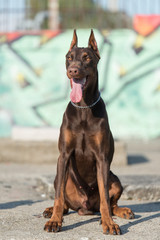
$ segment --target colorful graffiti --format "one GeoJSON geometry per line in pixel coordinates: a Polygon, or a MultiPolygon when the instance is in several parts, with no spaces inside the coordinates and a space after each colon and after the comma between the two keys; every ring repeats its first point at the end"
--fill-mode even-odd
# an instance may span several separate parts
{"type": "MultiPolygon", "coordinates": [[[[44,31],[39,34],[28,33],[26,34],[15,33],[9,34],[0,34],[0,137],[10,136],[13,125],[40,127],[48,126],[59,127],[60,125],[63,113],[69,100],[70,87],[69,82],[66,76],[65,63],[65,55],[69,47],[73,32],[71,29],[64,32],[58,32],[44,31]]],[[[145,37],[131,30],[115,30],[110,32],[106,31],[101,32],[95,29],[95,34],[98,44],[101,56],[99,64],[99,73],[100,89],[108,111],[110,123],[114,136],[119,138],[130,137],[151,138],[160,136],[160,126],[159,122],[160,116],[160,47],[159,43],[160,35],[160,29],[156,27],[156,30],[145,37]]],[[[79,46],[86,46],[89,36],[90,30],[78,29],[79,42],[79,46]]]]}

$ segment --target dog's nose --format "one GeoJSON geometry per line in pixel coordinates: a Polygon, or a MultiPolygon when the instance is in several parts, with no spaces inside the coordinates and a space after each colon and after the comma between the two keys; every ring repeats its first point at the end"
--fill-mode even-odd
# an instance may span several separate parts
{"type": "Polygon", "coordinates": [[[73,75],[78,74],[78,69],[76,68],[70,68],[69,71],[70,74],[73,75]]]}

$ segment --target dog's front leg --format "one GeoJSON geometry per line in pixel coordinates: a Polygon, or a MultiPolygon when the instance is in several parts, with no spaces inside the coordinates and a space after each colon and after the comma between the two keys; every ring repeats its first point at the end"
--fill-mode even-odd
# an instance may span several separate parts
{"type": "Polygon", "coordinates": [[[66,172],[66,168],[69,156],[65,153],[61,153],[58,160],[57,169],[57,185],[55,189],[56,190],[55,195],[55,199],[54,203],[53,212],[50,220],[46,222],[44,229],[45,230],[49,232],[57,232],[61,230],[63,217],[64,205],[64,192],[65,184],[66,172]]]}
{"type": "Polygon", "coordinates": [[[100,197],[100,203],[101,221],[104,235],[105,234],[109,234],[109,233],[114,235],[118,234],[119,236],[120,232],[120,229],[118,225],[113,222],[112,218],[110,205],[109,192],[109,169],[110,169],[108,161],[106,160],[104,156],[100,156],[102,157],[98,158],[97,165],[97,178],[99,191],[100,197]]]}

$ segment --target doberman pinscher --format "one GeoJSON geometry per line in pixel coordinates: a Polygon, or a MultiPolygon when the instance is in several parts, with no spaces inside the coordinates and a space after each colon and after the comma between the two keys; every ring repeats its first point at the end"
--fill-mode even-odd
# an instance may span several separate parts
{"type": "Polygon", "coordinates": [[[57,168],[57,174],[54,182],[55,190],[55,196],[54,207],[46,208],[43,215],[51,218],[45,225],[44,229],[49,232],[56,232],[61,230],[63,214],[68,212],[69,208],[77,211],[79,215],[87,215],[100,211],[103,233],[108,234],[120,234],[120,228],[112,219],[112,215],[128,219],[134,218],[133,212],[128,208],[121,208],[116,204],[121,195],[123,190],[119,179],[110,170],[110,166],[114,151],[114,141],[110,129],[105,105],[101,97],[98,88],[98,75],[97,66],[100,56],[94,34],[92,29],[89,39],[88,48],[81,48],[77,47],[77,36],[74,29],[73,39],[69,50],[66,56],[66,63],[67,75],[70,80],[72,90],[70,96],[71,100],[68,105],[63,117],[63,121],[60,129],[59,146],[60,155],[58,159],[57,168]]]}

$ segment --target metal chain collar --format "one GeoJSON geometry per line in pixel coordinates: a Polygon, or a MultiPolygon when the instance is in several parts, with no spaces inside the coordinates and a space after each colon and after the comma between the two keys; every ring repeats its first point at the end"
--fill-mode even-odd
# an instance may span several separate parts
{"type": "Polygon", "coordinates": [[[99,101],[101,97],[101,93],[98,98],[93,104],[86,106],[79,106],[74,103],[71,101],[71,104],[75,107],[80,109],[84,109],[91,108],[96,105],[99,101]]]}

